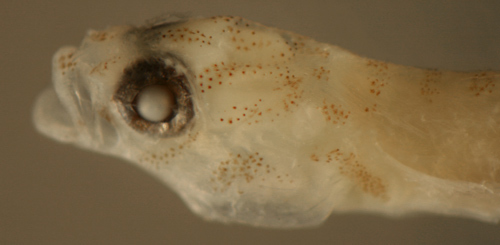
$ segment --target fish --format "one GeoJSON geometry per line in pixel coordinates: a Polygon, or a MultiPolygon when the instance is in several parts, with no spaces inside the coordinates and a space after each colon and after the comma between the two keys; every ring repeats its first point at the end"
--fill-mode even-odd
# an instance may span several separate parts
{"type": "Polygon", "coordinates": [[[321,225],[332,213],[370,213],[393,217],[424,213],[460,217],[495,223],[500,217],[500,73],[496,71],[463,72],[411,67],[362,57],[337,46],[316,41],[309,37],[267,26],[240,17],[218,16],[207,18],[168,18],[140,26],[115,26],[100,31],[90,30],[79,47],[63,46],[53,57],[53,83],[39,95],[34,105],[33,120],[38,131],[54,140],[124,159],[149,173],[176,192],[190,210],[207,220],[273,228],[298,228],[321,225]]]}

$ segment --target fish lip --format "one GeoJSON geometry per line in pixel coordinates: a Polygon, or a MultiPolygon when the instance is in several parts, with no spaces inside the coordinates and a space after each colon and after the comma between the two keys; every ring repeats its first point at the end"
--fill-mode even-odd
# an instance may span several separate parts
{"type": "Polygon", "coordinates": [[[67,143],[76,141],[78,134],[74,126],[71,115],[65,107],[52,86],[50,86],[43,91],[37,96],[33,110],[32,119],[35,127],[37,131],[50,138],[63,142],[67,142],[67,143]]]}

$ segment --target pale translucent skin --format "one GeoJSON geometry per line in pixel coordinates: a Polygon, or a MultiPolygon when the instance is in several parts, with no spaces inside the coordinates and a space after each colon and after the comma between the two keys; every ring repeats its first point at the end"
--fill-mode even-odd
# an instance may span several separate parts
{"type": "Polygon", "coordinates": [[[333,212],[370,212],[391,215],[426,212],[467,217],[496,223],[500,216],[500,84],[500,74],[496,72],[480,72],[470,73],[417,69],[364,58],[332,45],[317,42],[309,38],[234,17],[216,17],[204,19],[189,19],[168,24],[162,23],[142,27],[120,26],[101,31],[90,31],[79,48],[65,47],[55,54],[53,64],[53,85],[40,96],[35,108],[34,117],[38,130],[56,140],[72,143],[81,147],[124,158],[152,173],[177,192],[192,210],[206,219],[271,227],[300,227],[320,224],[333,212]],[[194,116],[177,135],[164,137],[135,130],[124,120],[113,97],[119,86],[125,70],[138,59],[151,56],[158,57],[177,69],[176,74],[184,74],[193,104],[194,116]]]}

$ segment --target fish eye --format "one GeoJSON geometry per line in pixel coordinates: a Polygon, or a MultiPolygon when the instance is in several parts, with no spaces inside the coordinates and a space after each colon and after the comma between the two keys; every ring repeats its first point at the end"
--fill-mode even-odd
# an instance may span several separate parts
{"type": "Polygon", "coordinates": [[[136,61],[126,68],[125,68],[118,88],[113,98],[123,119],[130,126],[136,131],[160,137],[174,136],[182,132],[189,123],[193,117],[193,105],[191,99],[191,94],[188,85],[186,75],[176,70],[181,64],[178,62],[170,60],[167,66],[162,58],[147,58],[136,61]]]}

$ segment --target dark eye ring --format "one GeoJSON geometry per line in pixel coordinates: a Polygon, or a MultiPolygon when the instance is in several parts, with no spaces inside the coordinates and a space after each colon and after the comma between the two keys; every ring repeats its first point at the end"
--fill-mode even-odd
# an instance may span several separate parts
{"type": "Polygon", "coordinates": [[[113,98],[118,107],[120,113],[124,119],[131,127],[137,131],[161,137],[165,137],[178,135],[186,127],[193,117],[193,105],[190,92],[185,74],[178,73],[175,67],[181,65],[175,62],[171,65],[167,66],[163,60],[159,58],[145,58],[135,62],[125,69],[121,79],[120,84],[113,98]]]}

